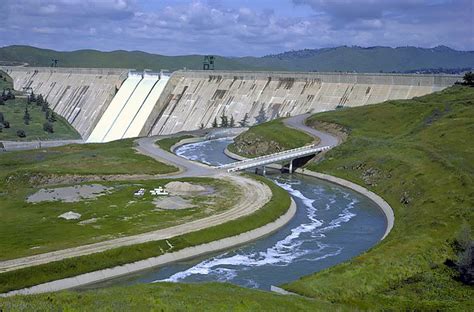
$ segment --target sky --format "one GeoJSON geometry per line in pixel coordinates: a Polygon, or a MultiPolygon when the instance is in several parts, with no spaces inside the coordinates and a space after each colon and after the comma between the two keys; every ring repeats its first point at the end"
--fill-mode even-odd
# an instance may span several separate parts
{"type": "Polygon", "coordinates": [[[0,46],[19,44],[65,51],[81,49],[96,49],[104,51],[119,50],[138,50],[166,55],[209,54],[228,56],[260,56],[293,50],[322,48],[340,46],[416,46],[429,48],[444,45],[460,50],[474,50],[474,0],[251,0],[66,0],[0,0],[0,46]]]}

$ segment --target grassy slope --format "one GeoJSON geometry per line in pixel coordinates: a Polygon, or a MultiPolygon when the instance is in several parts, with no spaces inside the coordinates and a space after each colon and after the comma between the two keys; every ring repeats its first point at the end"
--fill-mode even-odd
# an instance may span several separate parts
{"type": "Polygon", "coordinates": [[[189,198],[196,207],[182,210],[157,210],[154,201],[155,197],[147,192],[143,197],[134,197],[133,192],[142,187],[148,190],[175,180],[166,179],[143,181],[98,182],[102,185],[115,188],[107,194],[98,198],[69,203],[56,201],[47,201],[33,204],[26,201],[27,196],[38,191],[37,186],[26,187],[22,185],[17,185],[14,196],[9,192],[6,196],[2,196],[2,204],[0,210],[2,217],[2,227],[0,227],[0,237],[8,237],[9,239],[0,241],[0,261],[38,254],[97,242],[167,228],[220,213],[232,207],[241,197],[239,189],[228,182],[209,178],[195,178],[191,179],[177,179],[213,188],[216,192],[211,195],[200,195],[189,198]],[[72,211],[81,214],[81,220],[65,220],[58,218],[60,214],[72,211]],[[93,223],[80,225],[80,221],[96,219],[93,223]]]}
{"type": "MultiPolygon", "coordinates": [[[[216,69],[233,70],[281,70],[304,71],[343,71],[376,72],[382,70],[386,72],[410,70],[424,68],[445,68],[474,67],[473,52],[457,51],[441,47],[430,49],[411,47],[392,48],[388,47],[377,47],[367,48],[342,46],[334,48],[311,50],[307,53],[300,53],[303,51],[293,51],[270,57],[243,57],[233,58],[216,56],[216,69]]],[[[142,69],[146,68],[156,70],[162,69],[175,70],[185,67],[189,69],[202,69],[203,55],[165,56],[138,51],[122,51],[102,52],[94,50],[82,50],[70,52],[62,52],[25,46],[9,46],[0,48],[0,61],[15,61],[21,63],[26,62],[33,66],[50,66],[52,57],[58,59],[60,67],[110,67],[142,69]]]]}
{"type": "Polygon", "coordinates": [[[312,297],[337,302],[353,304],[363,307],[380,307],[402,309],[447,309],[472,310],[474,290],[452,279],[454,273],[442,263],[453,256],[450,244],[464,221],[473,225],[474,187],[474,146],[466,141],[474,132],[474,88],[453,87],[442,92],[407,101],[392,101],[382,104],[314,115],[308,122],[322,121],[340,124],[351,130],[348,141],[328,153],[324,162],[311,165],[310,169],[338,176],[366,186],[387,200],[395,212],[395,226],[390,235],[381,243],[365,254],[345,263],[286,285],[287,289],[312,297]]]}
{"type": "Polygon", "coordinates": [[[171,147],[182,140],[194,137],[191,135],[183,135],[183,136],[167,138],[159,140],[156,143],[160,148],[169,152],[171,152],[171,147]]]}
{"type": "MultiPolygon", "coordinates": [[[[162,240],[113,249],[105,252],[63,260],[33,267],[13,271],[0,274],[0,293],[35,285],[54,280],[107,268],[161,255],[170,250],[168,242],[162,240]]],[[[270,181],[258,176],[251,176],[270,186],[272,193],[272,198],[267,204],[253,214],[216,226],[179,236],[168,240],[173,246],[173,251],[179,250],[186,247],[193,246],[236,235],[262,226],[277,219],[288,210],[290,203],[290,198],[287,192],[270,181]]],[[[114,303],[108,302],[109,306],[114,303]]]]}
{"type": "Polygon", "coordinates": [[[13,89],[13,83],[11,77],[4,72],[0,70],[0,92],[7,88],[12,89],[13,89]]]}
{"type": "Polygon", "coordinates": [[[40,107],[33,103],[28,105],[26,99],[17,97],[15,100],[9,100],[2,106],[0,106],[0,112],[3,112],[5,120],[10,122],[10,129],[4,129],[0,134],[0,140],[28,141],[39,140],[81,139],[81,137],[73,127],[62,117],[56,114],[56,122],[52,123],[53,125],[54,133],[48,133],[43,130],[43,125],[46,121],[45,116],[40,107]],[[26,105],[28,109],[31,119],[29,125],[25,125],[23,119],[26,105]],[[26,134],[26,138],[19,138],[16,133],[20,129],[24,130],[26,134]]]}
{"type": "Polygon", "coordinates": [[[159,283],[155,284],[139,285],[128,287],[101,289],[97,291],[79,292],[67,292],[0,299],[0,309],[7,311],[49,311],[56,310],[79,311],[221,311],[322,311],[335,310],[335,305],[294,296],[283,296],[267,292],[243,288],[227,284],[218,283],[192,284],[159,283]]]}
{"type": "Polygon", "coordinates": [[[0,154],[0,185],[5,184],[6,187],[15,182],[11,179],[19,180],[27,180],[38,175],[57,175],[61,174],[84,175],[132,174],[162,174],[174,172],[178,170],[177,168],[157,161],[149,157],[140,154],[133,149],[133,139],[127,139],[103,144],[76,144],[53,148],[15,152],[11,152],[0,154]],[[7,176],[11,182],[7,183],[5,180],[7,176]]]}
{"type": "Polygon", "coordinates": [[[281,119],[275,119],[275,120],[251,127],[245,132],[236,137],[233,143],[227,148],[232,152],[242,156],[251,158],[289,149],[300,147],[313,142],[315,140],[311,136],[303,132],[285,127],[281,119]]]}

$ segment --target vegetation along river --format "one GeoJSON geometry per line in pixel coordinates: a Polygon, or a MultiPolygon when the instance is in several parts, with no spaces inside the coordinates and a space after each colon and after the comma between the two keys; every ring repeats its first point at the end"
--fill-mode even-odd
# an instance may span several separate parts
{"type": "MultiPolygon", "coordinates": [[[[283,174],[278,171],[267,170],[267,177],[289,192],[297,204],[297,212],[294,218],[285,226],[273,234],[235,249],[146,271],[116,280],[109,281],[92,287],[122,284],[149,283],[161,281],[184,282],[203,282],[216,281],[232,283],[247,287],[269,290],[271,285],[279,285],[321,270],[347,260],[367,250],[376,244],[382,238],[386,225],[385,216],[372,201],[349,189],[314,178],[296,174],[283,174]]],[[[224,164],[235,161],[226,156],[223,152],[226,146],[231,143],[233,139],[226,138],[183,145],[176,150],[177,154],[188,159],[199,161],[212,165],[224,164]]]]}

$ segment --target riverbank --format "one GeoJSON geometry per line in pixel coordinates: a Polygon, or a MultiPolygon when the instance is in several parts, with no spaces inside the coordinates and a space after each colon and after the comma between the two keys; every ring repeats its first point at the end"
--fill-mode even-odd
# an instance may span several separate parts
{"type": "MultiPolygon", "coordinates": [[[[383,198],[376,194],[363,187],[362,186],[340,178],[326,174],[313,171],[303,168],[299,168],[295,170],[295,174],[296,173],[317,178],[323,180],[351,189],[373,201],[378,206],[385,216],[386,220],[386,229],[384,234],[381,240],[385,239],[392,229],[394,224],[395,218],[393,210],[387,202],[383,198]]],[[[224,152],[227,156],[236,160],[243,160],[248,159],[230,151],[226,148],[224,152]]],[[[267,167],[275,169],[281,169],[283,166],[276,164],[272,164],[267,166],[267,167]]]]}
{"type": "Polygon", "coordinates": [[[474,202],[471,191],[474,187],[473,148],[464,142],[474,127],[474,111],[472,103],[474,89],[466,87],[453,87],[440,92],[411,100],[391,101],[380,104],[317,114],[308,119],[308,125],[317,122],[334,123],[343,127],[350,134],[345,142],[327,153],[322,161],[310,164],[306,169],[341,178],[363,186],[371,192],[381,195],[393,209],[396,221],[390,234],[379,244],[364,254],[349,261],[283,286],[287,290],[306,296],[354,306],[363,309],[375,308],[405,310],[473,310],[472,297],[474,293],[472,287],[461,283],[457,271],[445,265],[451,259],[457,262],[458,252],[454,248],[458,234],[463,226],[472,227],[474,218],[472,209],[474,202]]]}

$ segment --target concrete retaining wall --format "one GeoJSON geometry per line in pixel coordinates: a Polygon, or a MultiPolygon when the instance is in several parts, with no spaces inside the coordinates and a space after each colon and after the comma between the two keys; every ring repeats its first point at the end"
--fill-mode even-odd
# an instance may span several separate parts
{"type": "Polygon", "coordinates": [[[248,113],[250,125],[254,122],[261,109],[269,120],[281,116],[296,115],[308,112],[317,112],[333,110],[339,107],[351,107],[377,103],[392,99],[407,99],[441,90],[460,80],[461,76],[441,75],[413,75],[334,73],[305,73],[271,72],[179,71],[172,75],[174,89],[168,93],[164,92],[162,100],[167,103],[155,122],[150,134],[167,134],[198,129],[202,124],[208,128],[216,117],[218,121],[222,113],[239,121],[248,113]]]}
{"type": "Polygon", "coordinates": [[[122,69],[103,69],[69,68],[25,67],[11,67],[5,66],[0,68],[13,78],[14,89],[22,91],[26,88],[32,88],[35,94],[42,94],[48,101],[51,107],[54,111],[68,120],[72,125],[81,135],[85,139],[87,138],[112,99],[115,94],[116,87],[118,88],[126,77],[128,70],[122,69]]]}

